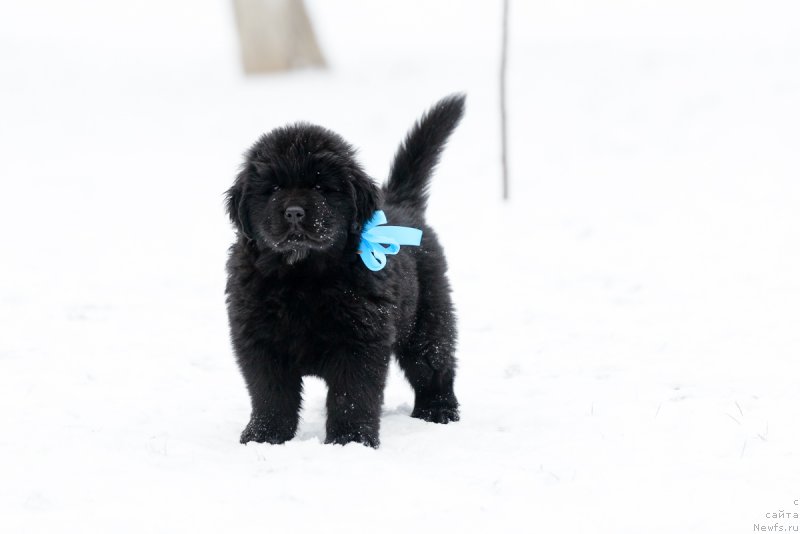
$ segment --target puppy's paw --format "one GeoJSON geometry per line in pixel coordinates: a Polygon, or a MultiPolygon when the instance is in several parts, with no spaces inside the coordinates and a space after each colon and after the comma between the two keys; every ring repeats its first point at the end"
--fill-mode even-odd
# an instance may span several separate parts
{"type": "Polygon", "coordinates": [[[353,431],[338,433],[328,433],[325,442],[327,444],[337,444],[344,445],[350,443],[360,443],[366,446],[378,449],[380,443],[378,434],[374,432],[361,430],[353,430],[353,431]]]}
{"type": "Polygon", "coordinates": [[[293,438],[295,431],[287,425],[277,425],[272,422],[259,418],[252,418],[240,436],[240,443],[244,444],[251,442],[277,444],[281,444],[293,438]]]}
{"type": "Polygon", "coordinates": [[[442,405],[433,405],[423,408],[415,408],[410,417],[418,418],[430,422],[442,424],[459,421],[460,418],[458,408],[454,406],[442,405]]]}

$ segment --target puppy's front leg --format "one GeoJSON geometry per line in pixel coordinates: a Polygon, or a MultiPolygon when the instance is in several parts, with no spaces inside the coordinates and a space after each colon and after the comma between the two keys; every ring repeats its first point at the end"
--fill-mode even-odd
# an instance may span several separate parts
{"type": "Polygon", "coordinates": [[[280,444],[293,438],[297,429],[302,395],[302,375],[263,351],[252,349],[246,352],[237,351],[238,361],[247,385],[251,400],[251,419],[241,435],[240,443],[252,442],[280,444]]]}
{"type": "Polygon", "coordinates": [[[383,400],[383,395],[388,369],[390,351],[389,347],[374,347],[366,351],[344,354],[325,378],[328,383],[327,410],[326,443],[342,444],[358,442],[376,449],[379,445],[380,416],[383,400]]]}

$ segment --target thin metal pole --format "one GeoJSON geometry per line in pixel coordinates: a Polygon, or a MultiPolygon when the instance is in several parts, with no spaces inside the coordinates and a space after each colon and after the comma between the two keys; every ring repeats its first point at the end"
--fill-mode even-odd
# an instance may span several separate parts
{"type": "Polygon", "coordinates": [[[508,201],[509,195],[508,163],[507,158],[507,130],[506,107],[506,81],[508,38],[508,26],[509,0],[503,0],[502,35],[501,60],[500,67],[500,108],[501,130],[501,153],[502,175],[502,183],[503,199],[508,201]]]}

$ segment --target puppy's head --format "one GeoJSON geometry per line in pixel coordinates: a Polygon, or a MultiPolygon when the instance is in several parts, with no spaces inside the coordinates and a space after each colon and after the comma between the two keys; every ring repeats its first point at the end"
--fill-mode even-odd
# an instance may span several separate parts
{"type": "Polygon", "coordinates": [[[292,264],[305,259],[316,252],[334,253],[344,251],[357,242],[356,237],[379,205],[378,189],[356,161],[354,149],[334,132],[308,124],[298,124],[274,130],[258,140],[246,154],[243,168],[227,193],[227,212],[243,237],[254,242],[259,249],[282,255],[286,263],[292,264]]]}

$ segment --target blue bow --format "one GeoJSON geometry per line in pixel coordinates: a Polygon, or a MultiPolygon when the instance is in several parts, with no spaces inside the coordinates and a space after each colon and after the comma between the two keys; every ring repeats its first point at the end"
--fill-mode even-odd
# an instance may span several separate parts
{"type": "Polygon", "coordinates": [[[366,266],[373,271],[378,271],[384,268],[387,262],[386,255],[398,254],[401,245],[420,246],[423,231],[415,228],[396,226],[378,226],[388,223],[384,211],[379,210],[374,213],[372,218],[365,225],[362,233],[358,253],[366,266]]]}

